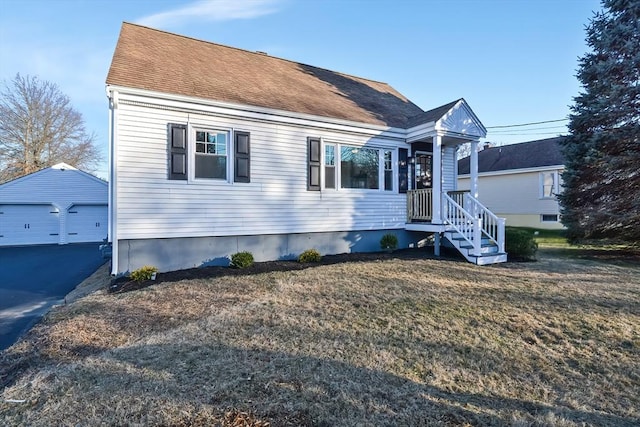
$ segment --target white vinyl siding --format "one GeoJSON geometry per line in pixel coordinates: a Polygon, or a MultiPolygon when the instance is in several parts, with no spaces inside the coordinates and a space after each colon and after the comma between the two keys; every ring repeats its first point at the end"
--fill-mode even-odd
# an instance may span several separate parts
{"type": "Polygon", "coordinates": [[[457,189],[455,165],[456,159],[455,160],[456,154],[455,147],[449,146],[444,146],[442,149],[442,188],[443,192],[452,191],[457,189]]]}
{"type": "Polygon", "coordinates": [[[318,129],[311,131],[305,127],[234,118],[230,115],[212,115],[204,113],[173,111],[126,103],[126,97],[121,96],[118,112],[118,147],[116,163],[117,173],[117,239],[219,236],[388,229],[404,227],[406,195],[390,192],[343,189],[326,191],[307,191],[307,137],[316,137],[359,147],[368,146],[378,149],[395,149],[400,144],[397,140],[318,129]],[[195,128],[228,129],[249,132],[251,136],[251,182],[240,185],[226,180],[205,180],[181,181],[168,179],[167,123],[188,124],[195,128]]]}

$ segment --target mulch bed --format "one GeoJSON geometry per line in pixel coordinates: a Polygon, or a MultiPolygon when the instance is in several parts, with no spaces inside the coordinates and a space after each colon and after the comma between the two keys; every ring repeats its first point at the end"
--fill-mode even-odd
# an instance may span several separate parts
{"type": "Polygon", "coordinates": [[[440,257],[435,257],[432,247],[414,249],[403,249],[392,252],[350,253],[323,256],[319,263],[300,263],[295,260],[284,260],[257,262],[250,267],[241,269],[222,266],[211,266],[181,270],[157,274],[155,282],[150,280],[139,282],[131,280],[127,277],[121,277],[114,280],[110,285],[108,291],[110,293],[120,293],[132,291],[165,282],[174,282],[185,280],[259,274],[271,272],[301,270],[319,266],[350,262],[361,262],[378,261],[394,259],[435,259],[464,260],[456,251],[442,248],[440,257]]]}

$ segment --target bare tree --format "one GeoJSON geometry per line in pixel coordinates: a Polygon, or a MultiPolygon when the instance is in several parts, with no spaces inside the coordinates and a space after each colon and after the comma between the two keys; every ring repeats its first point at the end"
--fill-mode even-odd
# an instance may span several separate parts
{"type": "Polygon", "coordinates": [[[34,172],[60,162],[64,162],[80,169],[93,172],[101,159],[100,153],[95,144],[95,135],[86,132],[82,115],[71,107],[69,98],[61,92],[56,84],[46,81],[41,81],[36,77],[23,77],[18,74],[10,83],[4,82],[4,87],[0,94],[0,183],[34,172]]]}

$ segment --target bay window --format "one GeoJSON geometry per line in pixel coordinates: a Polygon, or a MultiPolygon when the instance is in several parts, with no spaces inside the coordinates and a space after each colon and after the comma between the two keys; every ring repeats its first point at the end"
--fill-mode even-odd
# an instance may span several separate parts
{"type": "Polygon", "coordinates": [[[396,190],[402,192],[402,187],[401,183],[395,184],[396,175],[402,172],[402,168],[397,165],[399,153],[395,150],[373,147],[365,147],[324,141],[319,138],[308,137],[307,142],[307,172],[307,191],[313,191],[347,189],[390,191],[396,190]]]}

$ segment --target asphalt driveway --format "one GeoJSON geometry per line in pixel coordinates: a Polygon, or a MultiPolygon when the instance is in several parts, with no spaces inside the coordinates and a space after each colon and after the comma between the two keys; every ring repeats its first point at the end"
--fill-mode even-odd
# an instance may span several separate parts
{"type": "Polygon", "coordinates": [[[88,243],[84,244],[48,245],[13,247],[0,247],[0,350],[6,349],[39,320],[44,313],[53,305],[59,302],[73,289],[105,262],[98,248],[101,243],[88,243]]]}

